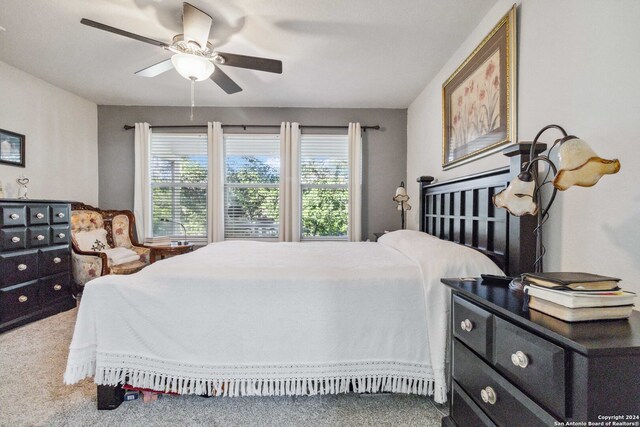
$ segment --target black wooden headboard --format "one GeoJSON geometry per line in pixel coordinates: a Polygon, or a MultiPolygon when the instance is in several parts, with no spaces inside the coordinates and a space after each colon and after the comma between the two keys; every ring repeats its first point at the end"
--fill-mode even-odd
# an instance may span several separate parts
{"type": "Polygon", "coordinates": [[[439,238],[468,246],[478,250],[488,256],[509,276],[532,271],[535,259],[535,239],[534,230],[537,222],[533,216],[515,217],[510,215],[503,209],[494,208],[492,197],[507,186],[512,177],[519,173],[521,164],[528,158],[530,144],[523,143],[505,149],[503,153],[511,158],[511,166],[441,182],[430,184],[430,177],[419,177],[421,188],[420,230],[439,238]]]}

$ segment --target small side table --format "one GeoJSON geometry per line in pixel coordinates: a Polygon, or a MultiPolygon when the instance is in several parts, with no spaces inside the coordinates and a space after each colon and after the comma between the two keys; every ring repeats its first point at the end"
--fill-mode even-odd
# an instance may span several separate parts
{"type": "Polygon", "coordinates": [[[153,263],[159,259],[161,260],[170,257],[187,253],[193,251],[194,245],[190,243],[186,245],[175,245],[155,246],[151,246],[150,262],[153,263]]]}

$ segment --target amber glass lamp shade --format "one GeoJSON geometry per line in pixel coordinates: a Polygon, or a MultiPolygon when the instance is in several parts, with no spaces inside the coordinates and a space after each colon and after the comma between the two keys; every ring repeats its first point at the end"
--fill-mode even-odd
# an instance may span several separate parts
{"type": "Polygon", "coordinates": [[[553,181],[554,188],[563,191],[574,185],[586,187],[590,187],[596,184],[603,175],[608,174],[616,174],[620,169],[620,163],[618,159],[609,160],[599,157],[586,142],[578,138],[573,138],[562,143],[558,151],[559,163],[559,169],[553,181]]]}
{"type": "Polygon", "coordinates": [[[493,202],[496,207],[506,209],[510,214],[518,217],[526,215],[536,215],[538,211],[538,206],[534,199],[534,193],[536,189],[536,183],[527,173],[528,181],[521,175],[512,180],[510,184],[503,190],[493,196],[493,202]]]}

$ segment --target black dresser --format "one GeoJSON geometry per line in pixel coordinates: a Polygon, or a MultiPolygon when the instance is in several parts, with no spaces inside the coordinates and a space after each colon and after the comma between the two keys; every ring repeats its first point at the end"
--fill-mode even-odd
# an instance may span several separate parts
{"type": "Polygon", "coordinates": [[[0,333],[16,327],[75,307],[75,301],[71,293],[70,269],[71,265],[70,246],[70,202],[43,200],[30,200],[0,199],[0,333]]]}
{"type": "Polygon", "coordinates": [[[605,422],[614,420],[633,423],[640,423],[640,312],[634,311],[630,319],[573,323],[565,322],[526,307],[523,293],[500,286],[482,284],[482,280],[442,279],[443,283],[452,288],[451,351],[450,416],[443,419],[442,426],[551,426],[569,422],[585,425],[589,422],[605,422]]]}

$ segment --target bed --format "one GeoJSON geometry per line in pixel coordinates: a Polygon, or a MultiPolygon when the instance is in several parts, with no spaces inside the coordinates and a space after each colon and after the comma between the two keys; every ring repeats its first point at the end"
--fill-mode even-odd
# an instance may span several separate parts
{"type": "Polygon", "coordinates": [[[425,178],[421,182],[421,232],[404,230],[383,235],[376,243],[363,242],[273,243],[234,241],[215,243],[194,252],[158,262],[132,276],[105,276],[87,284],[80,307],[64,379],[70,385],[92,375],[98,387],[99,408],[106,408],[99,393],[112,395],[122,384],[178,394],[238,396],[307,395],[355,392],[397,392],[432,396],[440,404],[448,398],[445,365],[447,327],[449,312],[449,292],[440,282],[440,278],[477,276],[481,273],[517,273],[523,259],[523,225],[493,209],[489,198],[506,186],[511,175],[509,167],[449,182],[430,184],[425,178]]]}

